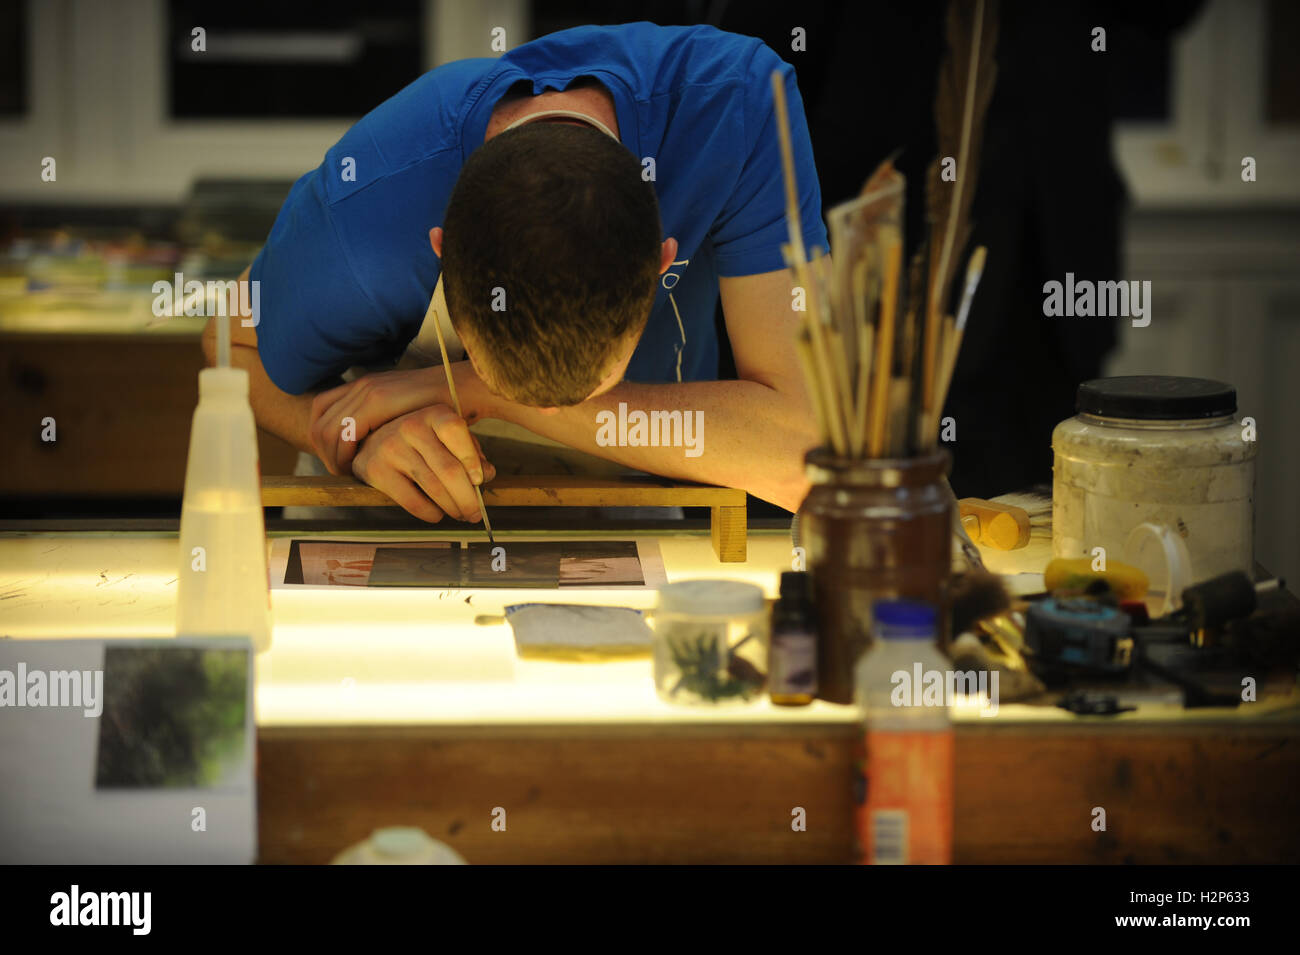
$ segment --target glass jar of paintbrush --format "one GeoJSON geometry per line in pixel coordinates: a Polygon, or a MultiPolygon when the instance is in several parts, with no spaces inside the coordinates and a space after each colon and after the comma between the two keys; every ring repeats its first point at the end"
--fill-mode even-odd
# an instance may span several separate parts
{"type": "Polygon", "coordinates": [[[836,703],[852,702],[855,659],[870,642],[869,624],[876,599],[906,597],[946,607],[955,503],[946,481],[948,454],[937,445],[941,418],[974,293],[984,267],[985,249],[976,247],[967,262],[964,286],[954,295],[970,233],[969,213],[976,186],[982,118],[992,94],[995,28],[985,29],[984,7],[952,4],[947,27],[948,53],[942,61],[936,111],[939,152],[926,174],[926,229],[905,257],[904,178],[888,157],[868,177],[859,196],[830,210],[827,215],[833,257],[805,250],[785,90],[778,72],[771,77],[785,188],[789,242],[782,247],[796,293],[801,290],[800,327],[793,343],[824,447],[806,455],[811,490],[800,510],[801,528],[819,611],[819,697],[836,703]],[[961,173],[950,178],[943,171],[951,162],[961,173]]]}
{"type": "MultiPolygon", "coordinates": [[[[817,668],[820,699],[838,703],[852,703],[854,665],[871,643],[870,624],[874,602],[884,599],[913,598],[944,608],[950,572],[953,512],[945,481],[950,457],[942,448],[911,458],[848,459],[823,448],[809,452],[805,458],[811,489],[799,511],[800,537],[813,583],[819,628],[817,668]]],[[[940,645],[947,625],[941,621],[940,645]]]]}

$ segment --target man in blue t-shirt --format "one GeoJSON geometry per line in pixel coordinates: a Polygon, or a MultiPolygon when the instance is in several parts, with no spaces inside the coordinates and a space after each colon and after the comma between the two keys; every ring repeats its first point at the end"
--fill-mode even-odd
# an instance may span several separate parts
{"type": "MultiPolygon", "coordinates": [[[[816,441],[813,413],[793,349],[797,319],[780,245],[788,239],[780,154],[770,75],[779,70],[788,98],[805,248],[827,246],[812,152],[793,70],[760,41],[707,28],[636,25],[582,27],[541,37],[498,58],[452,62],[426,74],[359,121],[291,191],[261,252],[242,278],[258,283],[258,313],[233,324],[233,363],[250,371],[252,403],[260,425],[319,458],[332,473],[354,473],[421,518],[480,520],[473,486],[495,474],[466,423],[493,417],[622,465],[676,478],[734,486],[794,511],[806,490],[801,454],[816,441]],[[714,310],[720,297],[739,380],[719,381],[714,310]],[[452,344],[453,370],[464,419],[452,411],[434,324],[452,344]],[[336,383],[350,368],[397,367],[336,383]]],[[[211,322],[204,345],[212,361],[216,336],[211,322]]]]}

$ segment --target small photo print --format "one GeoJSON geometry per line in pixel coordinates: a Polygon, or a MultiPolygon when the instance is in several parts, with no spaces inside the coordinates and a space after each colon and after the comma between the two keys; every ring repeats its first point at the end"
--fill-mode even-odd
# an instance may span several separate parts
{"type": "Polygon", "coordinates": [[[564,545],[559,564],[559,580],[561,586],[609,586],[642,585],[646,583],[636,543],[632,541],[588,541],[584,542],[569,542],[564,545]]]}
{"type": "Polygon", "coordinates": [[[460,587],[462,558],[458,544],[434,544],[424,547],[379,547],[375,549],[373,563],[369,579],[369,587],[398,587],[403,586],[449,588],[460,587]]]}
{"type": "Polygon", "coordinates": [[[553,589],[560,585],[560,571],[562,549],[565,545],[556,543],[511,541],[496,544],[475,542],[467,545],[470,564],[466,578],[467,585],[473,587],[488,587],[553,589]]]}
{"type": "Polygon", "coordinates": [[[440,541],[386,542],[364,541],[309,540],[293,539],[283,582],[290,584],[328,586],[355,586],[362,587],[379,585],[371,580],[377,548],[381,546],[388,550],[413,549],[422,551],[441,550],[449,560],[456,560],[455,550],[460,546],[456,542],[440,541]]]}
{"type": "Polygon", "coordinates": [[[462,543],[448,540],[387,541],[356,540],[291,539],[283,566],[282,584],[335,587],[419,587],[441,589],[491,588],[546,589],[577,587],[642,587],[650,585],[636,541],[510,541],[462,543]]]}
{"type": "Polygon", "coordinates": [[[102,789],[179,788],[223,788],[246,785],[251,757],[247,743],[249,650],[199,647],[108,647],[104,651],[104,709],[101,717],[96,764],[96,787],[102,789]]]}

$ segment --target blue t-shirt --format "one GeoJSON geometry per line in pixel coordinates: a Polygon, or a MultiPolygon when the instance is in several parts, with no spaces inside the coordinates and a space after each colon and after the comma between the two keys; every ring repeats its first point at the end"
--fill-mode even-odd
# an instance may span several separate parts
{"type": "Polygon", "coordinates": [[[565,88],[578,76],[596,77],[613,96],[621,141],[640,160],[652,156],[664,235],[679,240],[677,260],[662,278],[648,325],[627,369],[627,380],[649,383],[675,381],[679,349],[682,381],[716,379],[719,346],[714,321],[719,276],[742,276],[785,268],[779,246],[788,239],[781,162],[769,74],[780,69],[786,86],[806,248],[827,246],[812,151],[793,69],[759,40],[703,26],[670,27],[638,23],[608,27],[584,26],[547,35],[500,56],[451,62],[425,74],[357,122],[326,155],[322,165],[296,181],[249,276],[260,283],[259,354],[269,377],[284,391],[299,394],[350,367],[395,359],[418,332],[441,267],[429,244],[428,231],[439,225],[462,164],[482,143],[492,109],[513,83],[530,81],[534,93],[565,88]]]}

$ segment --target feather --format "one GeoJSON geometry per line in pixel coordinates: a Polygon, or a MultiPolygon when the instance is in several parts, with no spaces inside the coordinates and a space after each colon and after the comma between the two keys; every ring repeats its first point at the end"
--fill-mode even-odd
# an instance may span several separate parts
{"type": "Polygon", "coordinates": [[[927,215],[931,228],[930,254],[931,262],[924,340],[925,358],[925,392],[927,409],[932,404],[940,320],[946,312],[956,265],[971,234],[970,211],[976,187],[984,120],[993,92],[996,76],[997,0],[949,0],[946,26],[947,50],[940,66],[935,105],[938,156],[929,168],[927,179],[927,215]],[[945,181],[942,176],[945,157],[955,160],[955,181],[945,181]]]}

